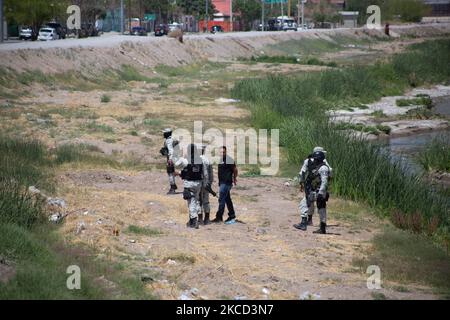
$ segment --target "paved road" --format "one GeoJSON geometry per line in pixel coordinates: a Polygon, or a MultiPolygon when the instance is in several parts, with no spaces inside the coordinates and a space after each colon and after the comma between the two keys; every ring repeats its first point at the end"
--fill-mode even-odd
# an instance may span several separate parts
{"type": "MultiPolygon", "coordinates": [[[[153,34],[146,37],[142,37],[125,35],[121,35],[117,33],[106,33],[101,36],[81,39],[70,39],[42,42],[37,41],[33,42],[29,41],[13,41],[0,44],[0,51],[10,51],[22,49],[36,49],[59,48],[90,47],[114,47],[126,41],[137,43],[159,41],[167,37],[154,37],[153,34]]],[[[252,31],[248,32],[238,32],[211,34],[210,33],[206,34],[189,34],[185,35],[185,39],[191,39],[209,37],[219,38],[224,37],[233,37],[237,38],[246,37],[252,37],[263,36],[269,34],[278,35],[285,34],[282,32],[265,32],[252,31]]],[[[310,33],[315,33],[319,32],[324,33],[333,32],[338,29],[309,29],[311,30],[301,30],[296,32],[310,33]]],[[[414,24],[412,25],[392,26],[391,29],[405,28],[418,27],[414,24]]],[[[439,26],[444,26],[443,22],[438,24],[426,24],[426,26],[430,26],[434,25],[439,26]]],[[[297,31],[286,31],[289,32],[295,32],[297,31]]],[[[342,28],[338,30],[342,30],[345,28],[342,28]]]]}
{"type": "MultiPolygon", "coordinates": [[[[79,39],[72,38],[63,40],[49,41],[45,42],[39,41],[9,41],[0,45],[0,51],[9,51],[21,49],[36,49],[59,48],[88,47],[113,47],[118,45],[123,42],[127,41],[137,43],[159,41],[167,37],[156,37],[152,34],[146,37],[138,36],[121,35],[117,33],[106,33],[99,37],[94,37],[79,39]]],[[[265,35],[269,33],[280,34],[279,32],[263,32],[252,31],[250,32],[234,32],[230,33],[208,34],[200,33],[202,34],[186,34],[183,38],[188,39],[210,37],[220,38],[223,37],[251,37],[265,35]]],[[[308,32],[312,30],[300,31],[303,32],[308,32]]]]}

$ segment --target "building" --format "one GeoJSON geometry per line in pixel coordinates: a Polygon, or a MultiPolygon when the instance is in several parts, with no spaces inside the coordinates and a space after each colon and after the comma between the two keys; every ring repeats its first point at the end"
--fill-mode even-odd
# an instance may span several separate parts
{"type": "Polygon", "coordinates": [[[359,13],[358,11],[341,11],[340,13],[342,17],[343,23],[343,27],[346,28],[356,28],[357,26],[357,24],[359,13]]]}
{"type": "Polygon", "coordinates": [[[450,0],[423,0],[426,4],[431,6],[431,15],[434,16],[450,16],[450,0]]]}
{"type": "MultiPolygon", "coordinates": [[[[208,30],[210,30],[212,26],[217,25],[221,26],[226,33],[232,30],[230,21],[231,15],[231,0],[211,0],[217,12],[214,14],[213,19],[208,21],[208,30]]],[[[199,30],[204,30],[205,26],[205,21],[199,21],[199,30]]],[[[233,30],[237,30],[234,27],[233,30]]]]}

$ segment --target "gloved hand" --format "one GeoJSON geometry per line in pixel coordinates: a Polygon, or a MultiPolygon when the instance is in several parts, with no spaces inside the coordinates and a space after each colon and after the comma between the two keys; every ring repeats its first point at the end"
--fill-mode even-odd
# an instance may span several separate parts
{"type": "Polygon", "coordinates": [[[174,164],[172,159],[169,159],[167,162],[168,166],[173,166],[174,164]]]}

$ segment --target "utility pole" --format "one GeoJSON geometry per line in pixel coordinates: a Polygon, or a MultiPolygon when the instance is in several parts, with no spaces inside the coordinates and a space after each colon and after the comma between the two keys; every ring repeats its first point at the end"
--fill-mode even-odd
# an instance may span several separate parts
{"type": "Polygon", "coordinates": [[[302,18],[301,22],[302,24],[301,29],[305,28],[304,27],[304,5],[306,1],[307,0],[301,0],[301,12],[302,18]]]}
{"type": "Polygon", "coordinates": [[[207,34],[208,30],[208,14],[209,0],[205,0],[205,13],[206,11],[205,16],[205,31],[207,34]]]}
{"type": "Polygon", "coordinates": [[[300,11],[301,9],[301,13],[299,11],[298,16],[298,20],[297,25],[302,27],[300,28],[303,29],[304,27],[304,4],[305,4],[307,0],[299,0],[298,6],[298,10],[300,11]],[[301,25],[300,22],[300,16],[301,18],[301,25]]]}
{"type": "Polygon", "coordinates": [[[262,13],[261,14],[262,30],[260,31],[266,31],[264,30],[265,28],[264,19],[265,3],[266,0],[261,0],[262,13]]]}
{"type": "Polygon", "coordinates": [[[3,6],[3,0],[0,0],[0,43],[4,42],[4,29],[3,6]]]}
{"type": "Polygon", "coordinates": [[[120,31],[122,35],[124,32],[124,0],[121,0],[120,15],[120,22],[121,20],[120,31]]]}
{"type": "Polygon", "coordinates": [[[139,0],[139,26],[142,27],[142,0],[139,0]]]}
{"type": "Polygon", "coordinates": [[[128,0],[127,9],[128,21],[128,25],[129,31],[131,34],[131,0],[128,0]]]}
{"type": "Polygon", "coordinates": [[[230,31],[233,32],[233,0],[230,0],[230,31]]]}

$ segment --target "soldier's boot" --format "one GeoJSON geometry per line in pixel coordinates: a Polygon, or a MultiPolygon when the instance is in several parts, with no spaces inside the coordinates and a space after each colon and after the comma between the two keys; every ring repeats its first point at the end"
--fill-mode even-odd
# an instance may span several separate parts
{"type": "Polygon", "coordinates": [[[203,222],[204,225],[209,225],[211,223],[210,218],[210,214],[209,212],[205,212],[205,216],[203,222]]]}
{"type": "Polygon", "coordinates": [[[302,217],[301,223],[293,225],[296,228],[300,230],[305,231],[307,230],[307,217],[302,217]]]}
{"type": "Polygon", "coordinates": [[[203,218],[203,214],[199,214],[198,217],[198,221],[199,225],[202,225],[204,222],[203,218]]]}
{"type": "Polygon", "coordinates": [[[326,234],[326,223],[322,222],[320,224],[320,228],[313,232],[313,233],[320,234],[326,234]]]}
{"type": "Polygon", "coordinates": [[[192,222],[192,228],[199,229],[199,220],[198,218],[194,218],[192,222]]]}
{"type": "Polygon", "coordinates": [[[312,215],[308,215],[308,219],[307,224],[309,226],[313,226],[313,224],[312,215]]]}
{"type": "Polygon", "coordinates": [[[199,227],[198,218],[190,218],[187,224],[187,227],[192,228],[199,229],[199,227]]]}

